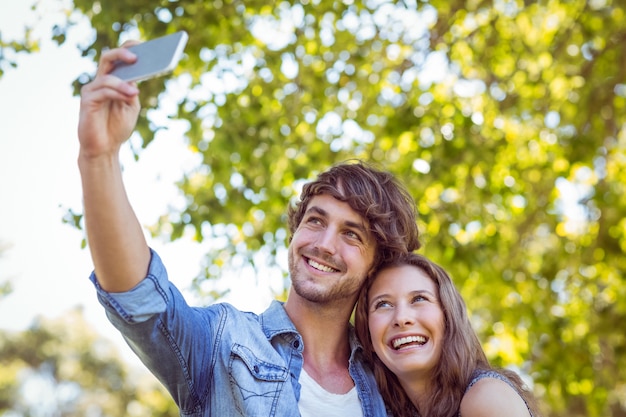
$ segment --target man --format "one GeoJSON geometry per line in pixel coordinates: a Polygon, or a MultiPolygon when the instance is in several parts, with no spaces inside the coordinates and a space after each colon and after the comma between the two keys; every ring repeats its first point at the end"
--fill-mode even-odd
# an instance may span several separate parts
{"type": "Polygon", "coordinates": [[[125,192],[118,155],[120,148],[133,131],[139,113],[138,88],[109,74],[117,61],[132,62],[137,58],[124,47],[103,52],[95,79],[82,89],[79,128],[80,151],[78,161],[83,187],[86,229],[94,265],[92,279],[111,322],[120,330],[132,349],[169,390],[179,407],[181,416],[311,416],[316,415],[385,416],[385,409],[371,372],[363,363],[359,346],[349,321],[360,287],[368,273],[381,262],[419,247],[414,201],[390,174],[378,171],[361,163],[343,164],[332,168],[304,187],[300,202],[289,209],[290,244],[289,249],[289,268],[292,284],[287,301],[283,304],[276,301],[261,315],[238,311],[228,304],[217,304],[203,308],[188,307],[179,291],[168,281],[166,270],[157,254],[150,250],[125,192]]]}

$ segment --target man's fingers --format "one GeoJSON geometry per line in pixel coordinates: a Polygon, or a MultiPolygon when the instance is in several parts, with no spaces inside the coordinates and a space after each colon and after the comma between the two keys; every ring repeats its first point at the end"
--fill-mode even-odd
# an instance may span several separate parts
{"type": "Polygon", "coordinates": [[[86,93],[100,89],[104,88],[117,90],[122,94],[129,96],[134,96],[138,94],[139,90],[136,83],[125,82],[114,76],[109,75],[105,74],[95,79],[91,82],[87,84],[82,87],[81,94],[86,93]]]}
{"type": "Polygon", "coordinates": [[[96,74],[96,78],[107,74],[111,72],[115,67],[117,62],[131,63],[135,62],[138,57],[125,47],[120,47],[103,52],[100,59],[96,74]]]}
{"type": "Polygon", "coordinates": [[[126,83],[113,76],[105,75],[82,87],[81,94],[83,101],[88,101],[96,103],[106,101],[123,101],[127,103],[132,103],[137,96],[139,92],[138,88],[134,85],[130,83],[126,83]]]}

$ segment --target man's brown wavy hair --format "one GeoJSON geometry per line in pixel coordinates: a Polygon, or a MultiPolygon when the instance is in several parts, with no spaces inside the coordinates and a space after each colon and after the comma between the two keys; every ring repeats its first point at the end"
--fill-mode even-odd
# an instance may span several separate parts
{"type": "Polygon", "coordinates": [[[299,201],[288,209],[288,222],[291,238],[297,229],[312,198],[318,195],[329,195],[340,201],[345,202],[366,220],[376,240],[376,254],[373,264],[373,269],[383,262],[388,262],[402,254],[415,250],[420,247],[416,205],[414,200],[408,191],[391,173],[380,170],[362,161],[349,161],[334,166],[319,175],[317,179],[304,185],[299,201]]]}

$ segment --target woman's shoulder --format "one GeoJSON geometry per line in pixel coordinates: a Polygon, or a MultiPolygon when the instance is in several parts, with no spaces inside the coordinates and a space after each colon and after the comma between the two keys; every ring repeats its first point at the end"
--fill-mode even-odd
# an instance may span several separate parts
{"type": "Polygon", "coordinates": [[[476,369],[473,373],[470,382],[466,388],[465,393],[466,393],[477,383],[482,380],[487,379],[496,379],[501,381],[509,385],[514,389],[515,388],[512,382],[503,374],[492,369],[476,369]]]}
{"type": "Polygon", "coordinates": [[[492,370],[475,372],[469,384],[461,401],[459,416],[468,417],[482,416],[482,417],[507,415],[513,417],[530,417],[531,415],[525,402],[509,380],[504,375],[492,370]]]}

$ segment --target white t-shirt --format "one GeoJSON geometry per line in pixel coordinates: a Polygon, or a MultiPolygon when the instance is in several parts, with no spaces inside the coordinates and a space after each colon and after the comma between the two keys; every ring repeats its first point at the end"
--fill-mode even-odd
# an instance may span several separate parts
{"type": "Polygon", "coordinates": [[[300,397],[298,405],[302,417],[338,416],[345,417],[363,417],[363,412],[356,388],[355,386],[347,394],[336,394],[328,392],[317,383],[314,379],[309,376],[303,368],[299,380],[301,387],[300,397]]]}

